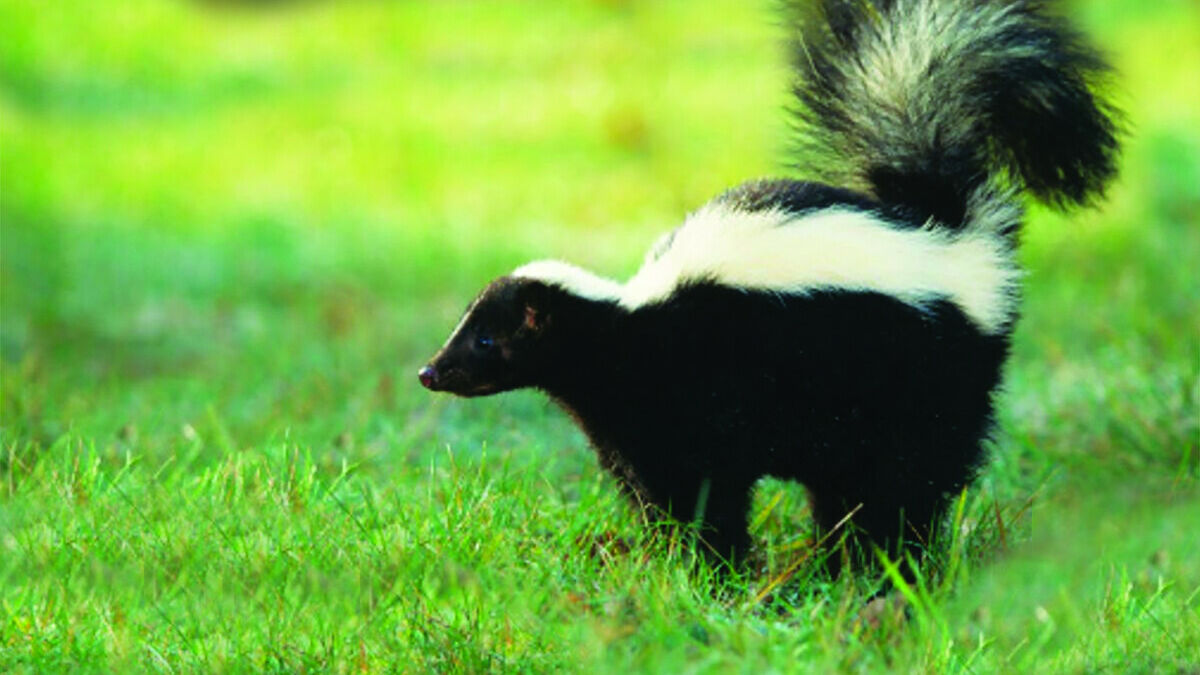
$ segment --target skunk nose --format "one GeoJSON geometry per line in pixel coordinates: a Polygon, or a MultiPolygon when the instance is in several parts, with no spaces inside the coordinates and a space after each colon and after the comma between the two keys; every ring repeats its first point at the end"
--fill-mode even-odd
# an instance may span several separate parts
{"type": "Polygon", "coordinates": [[[428,389],[432,388],[436,381],[436,370],[430,365],[426,365],[418,372],[418,377],[422,385],[428,389]]]}

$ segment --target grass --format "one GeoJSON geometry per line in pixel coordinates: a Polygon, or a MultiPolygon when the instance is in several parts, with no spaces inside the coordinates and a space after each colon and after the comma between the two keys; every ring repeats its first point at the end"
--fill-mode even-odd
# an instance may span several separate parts
{"type": "Polygon", "coordinates": [[[684,546],[647,534],[566,419],[535,394],[465,402],[427,396],[412,377],[482,282],[532,257],[558,256],[616,275],[630,273],[654,236],[724,187],[784,164],[786,89],[769,4],[606,1],[552,3],[300,3],[266,7],[145,1],[110,5],[0,1],[0,459],[0,672],[418,671],[679,671],[1196,672],[1200,664],[1200,315],[1193,272],[1200,264],[1200,112],[1191,65],[1200,61],[1200,13],[1192,3],[1075,2],[1070,9],[1114,56],[1130,130],[1121,179],[1100,210],[1061,215],[1035,210],[1022,247],[1028,286],[989,468],[962,500],[944,555],[906,592],[909,619],[862,609],[878,578],[821,579],[814,571],[802,491],[764,480],[752,513],[763,568],[721,589],[702,571],[690,575],[684,546]]]}

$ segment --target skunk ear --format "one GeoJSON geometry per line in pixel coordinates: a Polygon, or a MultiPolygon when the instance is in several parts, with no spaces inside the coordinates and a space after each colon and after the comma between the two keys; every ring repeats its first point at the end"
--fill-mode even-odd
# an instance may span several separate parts
{"type": "Polygon", "coordinates": [[[548,311],[549,295],[547,287],[539,282],[531,281],[522,288],[520,296],[523,307],[523,317],[522,322],[523,328],[534,333],[541,332],[549,323],[550,315],[548,311]]]}
{"type": "Polygon", "coordinates": [[[540,331],[544,324],[542,313],[539,309],[530,304],[526,304],[524,310],[524,315],[523,324],[526,329],[536,332],[540,331]]]}

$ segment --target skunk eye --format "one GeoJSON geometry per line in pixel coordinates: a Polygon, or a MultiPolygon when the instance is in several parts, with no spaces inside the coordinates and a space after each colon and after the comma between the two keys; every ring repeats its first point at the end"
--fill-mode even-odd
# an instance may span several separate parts
{"type": "Polygon", "coordinates": [[[489,349],[494,346],[494,341],[492,337],[486,336],[478,336],[475,342],[477,348],[484,349],[489,349]]]}

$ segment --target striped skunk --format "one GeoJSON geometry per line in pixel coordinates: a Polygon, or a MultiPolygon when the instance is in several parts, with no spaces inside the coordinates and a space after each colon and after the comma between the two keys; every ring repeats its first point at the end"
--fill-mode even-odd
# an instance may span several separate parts
{"type": "Polygon", "coordinates": [[[856,550],[921,551],[956,493],[971,481],[979,467],[1016,315],[1021,274],[1014,256],[1023,192],[1057,207],[1090,204],[1114,174],[1118,147],[1112,108],[1093,91],[1108,67],[1065,21],[1046,12],[1040,0],[818,0],[811,6],[792,6],[794,89],[801,126],[802,170],[815,181],[758,180],[730,189],[696,211],[652,247],[639,271],[623,284],[555,260],[529,263],[487,285],[419,378],[425,388],[471,397],[530,387],[542,390],[570,414],[592,442],[602,465],[644,509],[699,524],[702,538],[722,558],[742,561],[748,545],[747,512],[752,485],[764,474],[798,481],[808,489],[818,533],[829,533],[852,512],[851,544],[856,550]]]}

